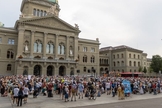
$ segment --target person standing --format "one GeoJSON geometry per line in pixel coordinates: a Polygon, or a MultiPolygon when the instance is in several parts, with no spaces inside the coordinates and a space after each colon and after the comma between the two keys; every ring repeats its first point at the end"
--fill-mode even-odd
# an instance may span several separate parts
{"type": "Polygon", "coordinates": [[[84,86],[82,82],[80,82],[78,86],[79,100],[82,95],[82,100],[83,98],[83,94],[84,86]]]}
{"type": "Polygon", "coordinates": [[[72,87],[72,92],[71,101],[73,101],[73,97],[76,102],[76,98],[77,86],[75,82],[73,82],[72,87]]]}
{"type": "Polygon", "coordinates": [[[18,102],[18,94],[19,90],[18,85],[15,85],[13,92],[13,105],[16,99],[16,105],[18,102]]]}
{"type": "Polygon", "coordinates": [[[18,105],[22,106],[22,101],[24,94],[23,95],[23,90],[22,86],[19,90],[18,95],[18,101],[17,106],[20,106],[18,105]]]}
{"type": "Polygon", "coordinates": [[[27,100],[29,92],[29,89],[26,84],[23,91],[24,95],[24,104],[28,103],[27,102],[27,100]]]}

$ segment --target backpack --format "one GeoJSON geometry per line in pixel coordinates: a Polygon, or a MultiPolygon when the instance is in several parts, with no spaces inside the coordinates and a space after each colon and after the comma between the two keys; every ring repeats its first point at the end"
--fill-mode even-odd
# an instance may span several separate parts
{"type": "Polygon", "coordinates": [[[19,89],[18,96],[23,97],[23,91],[20,91],[19,89]]]}

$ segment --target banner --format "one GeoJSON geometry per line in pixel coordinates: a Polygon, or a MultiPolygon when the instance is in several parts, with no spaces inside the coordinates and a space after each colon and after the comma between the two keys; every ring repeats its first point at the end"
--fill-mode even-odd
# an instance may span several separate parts
{"type": "Polygon", "coordinates": [[[126,80],[123,80],[122,85],[123,83],[124,89],[124,93],[126,94],[127,93],[131,93],[132,91],[131,90],[131,86],[130,81],[126,80]]]}

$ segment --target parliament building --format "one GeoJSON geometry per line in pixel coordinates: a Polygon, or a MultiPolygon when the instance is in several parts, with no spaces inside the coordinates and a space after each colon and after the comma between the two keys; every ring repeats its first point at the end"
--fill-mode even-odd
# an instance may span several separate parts
{"type": "Polygon", "coordinates": [[[98,38],[92,40],[80,38],[79,37],[80,32],[79,27],[76,23],[74,27],[63,20],[59,18],[60,7],[57,0],[23,0],[20,8],[21,14],[19,18],[15,23],[14,28],[0,27],[0,75],[34,75],[38,76],[45,75],[62,75],[60,76],[69,75],[84,75],[92,73],[99,74],[99,47],[100,43],[98,38]]]}

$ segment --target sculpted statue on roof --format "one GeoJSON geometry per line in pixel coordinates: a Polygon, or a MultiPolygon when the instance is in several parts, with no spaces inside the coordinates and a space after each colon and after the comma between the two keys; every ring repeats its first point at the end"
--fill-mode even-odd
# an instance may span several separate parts
{"type": "Polygon", "coordinates": [[[56,5],[52,5],[54,6],[50,6],[52,7],[48,9],[47,14],[49,15],[53,15],[58,16],[58,12],[57,7],[56,5]]]}

